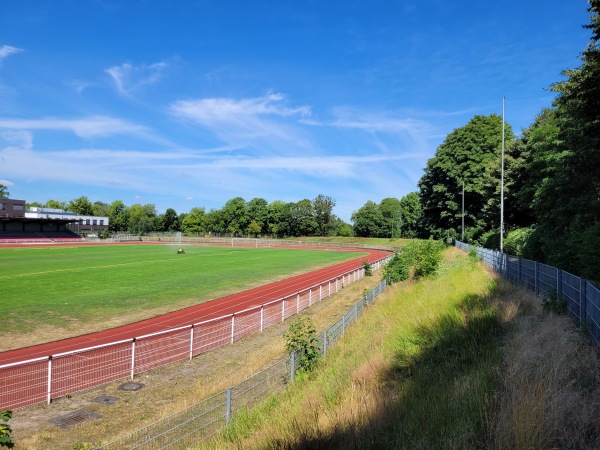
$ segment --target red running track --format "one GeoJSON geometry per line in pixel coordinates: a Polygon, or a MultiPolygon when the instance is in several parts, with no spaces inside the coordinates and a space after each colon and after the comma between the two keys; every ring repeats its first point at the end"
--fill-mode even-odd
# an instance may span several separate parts
{"type": "Polygon", "coordinates": [[[119,327],[66,339],[0,353],[0,365],[9,364],[52,355],[79,350],[90,347],[120,341],[193,324],[238,312],[273,301],[326,281],[342,274],[361,267],[364,259],[371,263],[389,256],[390,252],[382,250],[338,248],[328,248],[329,251],[347,251],[366,252],[369,256],[364,256],[342,263],[277,282],[271,283],[261,287],[255,288],[163,315],[119,327]]]}

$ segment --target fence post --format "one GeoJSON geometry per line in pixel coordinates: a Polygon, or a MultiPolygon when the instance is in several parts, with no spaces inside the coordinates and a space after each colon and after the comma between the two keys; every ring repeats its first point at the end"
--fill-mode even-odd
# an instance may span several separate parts
{"type": "Polygon", "coordinates": [[[286,298],[282,299],[282,307],[281,318],[281,322],[285,321],[284,320],[285,314],[285,299],[286,298]]]}
{"type": "Polygon", "coordinates": [[[535,270],[534,271],[534,291],[536,295],[539,294],[539,263],[536,261],[535,260],[534,266],[535,270]]]}
{"type": "Polygon", "coordinates": [[[312,304],[312,288],[309,288],[309,308],[312,304]]]}
{"type": "Polygon", "coordinates": [[[262,334],[263,329],[264,311],[264,307],[265,306],[261,305],[260,326],[260,331],[262,334]]]}
{"type": "Polygon", "coordinates": [[[520,287],[521,283],[521,269],[522,267],[521,262],[521,258],[522,257],[518,256],[518,284],[520,287]]]}
{"type": "Polygon", "coordinates": [[[300,296],[299,292],[297,295],[296,310],[296,314],[298,314],[299,310],[300,296]]]}
{"type": "Polygon", "coordinates": [[[562,296],[562,270],[557,268],[556,273],[556,279],[557,277],[556,286],[557,296],[557,300],[560,300],[562,296]]]}
{"type": "Polygon", "coordinates": [[[290,355],[290,379],[291,383],[294,383],[295,365],[295,352],[291,352],[290,355]]]}
{"type": "Polygon", "coordinates": [[[584,278],[580,278],[580,321],[581,325],[585,325],[587,318],[587,292],[586,286],[587,288],[587,282],[584,278]]]}
{"type": "Polygon", "coordinates": [[[47,379],[48,377],[47,384],[47,404],[50,405],[51,401],[52,378],[52,356],[51,354],[48,358],[48,370],[47,379]]]}
{"type": "Polygon", "coordinates": [[[327,331],[326,329],[323,333],[323,355],[325,356],[327,352],[327,331]]]}
{"type": "Polygon", "coordinates": [[[328,297],[332,296],[331,295],[331,281],[329,281],[328,284],[328,297]]]}
{"type": "Polygon", "coordinates": [[[193,349],[194,331],[194,326],[192,323],[190,331],[190,352],[189,359],[191,360],[193,357],[193,349]]]}
{"type": "Polygon", "coordinates": [[[228,425],[231,419],[231,388],[227,388],[226,393],[226,424],[228,425]]]}
{"type": "Polygon", "coordinates": [[[136,338],[133,338],[132,341],[132,350],[131,369],[130,377],[133,381],[134,378],[135,370],[135,356],[136,342],[136,338]]]}
{"type": "Polygon", "coordinates": [[[235,342],[234,341],[235,329],[235,325],[234,314],[232,314],[231,329],[231,343],[235,342]]]}
{"type": "Polygon", "coordinates": [[[319,301],[322,300],[322,285],[319,285],[319,301]]]}

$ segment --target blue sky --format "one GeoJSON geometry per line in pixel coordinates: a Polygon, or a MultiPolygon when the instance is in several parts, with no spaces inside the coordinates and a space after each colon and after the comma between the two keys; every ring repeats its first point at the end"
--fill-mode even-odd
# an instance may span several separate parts
{"type": "Polygon", "coordinates": [[[346,220],[367,201],[402,196],[416,189],[426,163],[449,132],[466,124],[476,114],[502,113],[502,97],[506,96],[506,120],[518,134],[555,96],[546,89],[561,78],[560,71],[580,66],[579,56],[591,34],[580,27],[589,22],[586,0],[531,0],[486,2],[434,0],[307,1],[147,0],[30,0],[0,5],[0,183],[7,185],[12,198],[43,202],[51,199],[66,201],[85,195],[92,201],[155,204],[159,213],[172,206],[179,214],[194,207],[221,208],[226,201],[236,196],[293,202],[323,194],[336,200],[335,214],[346,220]]]}

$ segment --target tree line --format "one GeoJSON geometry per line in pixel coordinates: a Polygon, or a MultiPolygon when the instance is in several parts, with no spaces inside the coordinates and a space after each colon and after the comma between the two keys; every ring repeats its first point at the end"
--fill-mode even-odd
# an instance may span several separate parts
{"type": "Polygon", "coordinates": [[[194,207],[187,213],[178,213],[172,208],[168,208],[164,214],[158,214],[154,204],[136,204],[129,206],[117,199],[110,204],[98,201],[92,203],[85,195],[67,202],[52,200],[42,203],[37,202],[27,203],[28,207],[44,207],[61,209],[83,215],[105,216],[109,218],[109,227],[107,233],[117,233],[146,234],[154,232],[175,232],[180,231],[190,235],[203,235],[211,233],[251,236],[293,237],[300,236],[352,236],[352,227],[331,212],[337,202],[329,196],[319,195],[312,200],[306,199],[295,202],[285,202],[277,200],[270,203],[262,198],[253,198],[249,202],[238,196],[227,201],[222,208],[207,210],[202,207],[194,207]]]}
{"type": "MultiPolygon", "coordinates": [[[[519,137],[515,137],[509,125],[505,125],[504,220],[507,252],[550,264],[594,280],[600,279],[600,0],[589,0],[590,23],[583,27],[592,31],[592,40],[580,55],[581,67],[562,71],[564,79],[551,85],[549,89],[557,94],[551,106],[543,109],[519,137]]],[[[502,118],[493,114],[489,116],[476,116],[465,126],[450,133],[429,161],[419,184],[425,234],[441,237],[460,238],[463,233],[462,201],[464,197],[464,240],[491,248],[498,248],[500,239],[500,190],[502,118]]]]}

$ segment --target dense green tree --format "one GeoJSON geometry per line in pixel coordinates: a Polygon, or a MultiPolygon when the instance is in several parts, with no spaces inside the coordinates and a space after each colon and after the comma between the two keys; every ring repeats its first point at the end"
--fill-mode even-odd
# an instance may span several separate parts
{"type": "Polygon", "coordinates": [[[2,184],[0,184],[0,198],[9,198],[10,194],[6,186],[2,184]]]}
{"type": "Polygon", "coordinates": [[[251,233],[256,235],[265,233],[269,233],[268,224],[268,203],[265,199],[261,198],[254,198],[249,201],[247,205],[248,215],[251,222],[255,222],[256,225],[251,226],[253,230],[256,230],[256,226],[258,226],[258,232],[254,231],[251,233]]]}
{"type": "Polygon", "coordinates": [[[128,230],[129,220],[129,208],[120,200],[114,200],[108,207],[107,211],[107,215],[109,218],[109,230],[112,232],[124,232],[128,230]]]}
{"type": "Polygon", "coordinates": [[[250,221],[246,201],[241,197],[236,197],[227,201],[221,211],[221,218],[225,227],[225,232],[235,235],[245,232],[250,221]]]}
{"type": "Polygon", "coordinates": [[[378,206],[380,212],[384,220],[381,232],[383,234],[379,237],[389,236],[387,237],[399,237],[401,230],[402,210],[400,201],[396,198],[383,198],[378,206]]]}
{"type": "Polygon", "coordinates": [[[161,216],[161,231],[166,232],[171,232],[180,231],[179,217],[176,212],[173,208],[168,208],[165,212],[165,214],[161,216]]]}
{"type": "Polygon", "coordinates": [[[399,224],[401,233],[400,236],[406,238],[427,237],[423,235],[423,212],[420,197],[418,192],[411,192],[400,199],[400,209],[401,215],[399,224]]]}
{"type": "Polygon", "coordinates": [[[97,201],[95,201],[92,205],[92,209],[93,215],[98,216],[108,216],[108,213],[109,205],[103,202],[97,201]]]}
{"type": "Polygon", "coordinates": [[[205,210],[204,208],[196,207],[186,214],[181,223],[181,228],[184,233],[194,235],[203,235],[208,231],[206,225],[207,220],[205,210]]]}
{"type": "MultiPolygon", "coordinates": [[[[493,222],[482,214],[488,202],[490,172],[490,168],[500,160],[502,136],[502,118],[494,113],[489,116],[476,116],[463,127],[453,130],[438,148],[434,157],[428,160],[424,175],[419,182],[425,224],[429,232],[437,238],[444,237],[449,229],[455,234],[459,234],[461,226],[462,202],[462,187],[464,182],[465,197],[465,233],[468,240],[478,240],[483,233],[499,226],[499,209],[496,215],[498,219],[493,222]]],[[[505,125],[505,142],[511,142],[514,137],[510,125],[505,125]]]]}
{"type": "Polygon", "coordinates": [[[317,234],[318,227],[312,202],[306,198],[296,203],[290,204],[289,213],[289,224],[290,226],[289,231],[291,236],[313,236],[317,234]]]}
{"type": "Polygon", "coordinates": [[[360,209],[352,213],[351,219],[353,223],[354,235],[361,237],[382,237],[387,232],[385,220],[377,204],[371,201],[367,201],[360,209]]]}
{"type": "Polygon", "coordinates": [[[133,234],[138,234],[142,235],[154,231],[154,220],[157,216],[155,206],[152,204],[147,204],[143,205],[139,204],[134,204],[129,209],[129,216],[128,231],[133,234]]]}
{"type": "Polygon", "coordinates": [[[68,204],[66,209],[77,214],[82,215],[94,215],[93,208],[92,204],[86,196],[82,196],[78,198],[71,200],[68,204]]]}
{"type": "Polygon", "coordinates": [[[289,235],[290,225],[289,227],[290,212],[289,214],[290,205],[280,200],[276,200],[269,204],[268,209],[268,220],[267,218],[269,232],[276,237],[281,237],[289,235]]]}
{"type": "Polygon", "coordinates": [[[47,208],[58,209],[66,210],[68,209],[68,205],[66,202],[62,202],[57,200],[49,199],[43,206],[47,208]]]}
{"type": "Polygon", "coordinates": [[[334,198],[320,194],[312,201],[312,205],[317,225],[317,233],[321,236],[328,236],[332,232],[334,225],[332,211],[336,203],[334,198]]]}

